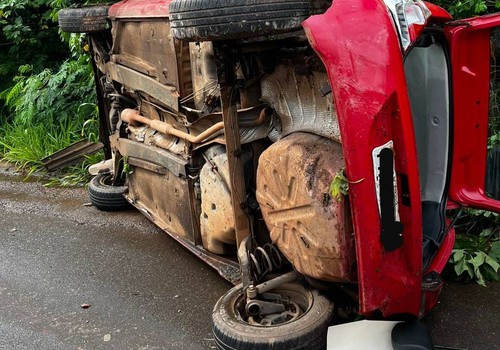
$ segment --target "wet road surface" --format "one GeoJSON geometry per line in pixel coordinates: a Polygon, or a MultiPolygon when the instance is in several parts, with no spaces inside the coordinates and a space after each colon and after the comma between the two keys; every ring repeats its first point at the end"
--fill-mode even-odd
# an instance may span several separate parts
{"type": "Polygon", "coordinates": [[[219,275],[181,247],[136,211],[108,214],[83,205],[88,201],[84,190],[47,189],[36,183],[19,183],[0,177],[0,349],[141,349],[209,349],[213,346],[211,331],[211,310],[216,301],[230,286],[219,275]],[[85,303],[92,305],[87,310],[80,307],[85,303]]]}
{"type": "Polygon", "coordinates": [[[430,328],[432,337],[436,345],[443,345],[456,348],[472,350],[500,350],[500,282],[489,283],[487,288],[474,284],[462,284],[454,282],[447,282],[444,287],[438,305],[424,320],[430,328]]]}
{"type": "MultiPolygon", "coordinates": [[[[181,247],[135,210],[119,213],[105,213],[84,205],[88,200],[84,189],[47,189],[37,183],[24,183],[0,175],[0,349],[48,349],[135,349],[140,350],[173,349],[213,349],[210,320],[211,311],[215,302],[230,286],[219,275],[181,247]],[[81,308],[81,304],[91,304],[88,309],[81,308]]],[[[492,283],[489,288],[448,283],[445,287],[439,306],[426,319],[436,344],[472,350],[500,349],[500,283],[492,283]]]]}

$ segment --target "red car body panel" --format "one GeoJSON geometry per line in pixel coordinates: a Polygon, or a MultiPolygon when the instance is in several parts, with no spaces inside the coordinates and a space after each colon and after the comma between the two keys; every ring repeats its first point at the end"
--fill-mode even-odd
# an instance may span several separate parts
{"type": "Polygon", "coordinates": [[[147,1],[141,0],[126,0],[115,4],[110,7],[108,14],[111,19],[120,18],[142,18],[165,17],[169,17],[169,5],[172,0],[151,0],[147,1]]]}
{"type": "Polygon", "coordinates": [[[321,58],[328,72],[338,116],[346,165],[355,234],[359,288],[360,312],[367,316],[379,310],[386,317],[398,314],[409,314],[418,315],[421,297],[422,243],[422,220],[417,158],[413,126],[400,45],[392,20],[384,3],[378,0],[335,0],[327,13],[309,18],[303,24],[311,44],[321,58]],[[395,170],[397,174],[399,207],[399,212],[403,229],[403,245],[394,251],[387,251],[381,242],[381,222],[377,200],[372,152],[374,148],[382,146],[392,139],[394,144],[395,170]],[[402,178],[406,190],[402,193],[402,178]]]}
{"type": "Polygon", "coordinates": [[[485,186],[489,108],[490,80],[490,35],[491,29],[500,25],[500,15],[491,15],[452,23],[446,27],[446,34],[450,44],[453,80],[454,140],[451,179],[449,194],[451,200],[459,204],[498,212],[500,208],[500,201],[487,197],[484,190],[485,186]]]}
{"type": "MultiPolygon", "coordinates": [[[[454,246],[455,240],[455,229],[451,228],[441,244],[440,248],[434,257],[431,263],[425,272],[427,274],[432,272],[436,272],[441,274],[450,258],[454,246]]],[[[446,224],[448,225],[450,224],[449,219],[446,224]]]]}
{"type": "MultiPolygon", "coordinates": [[[[440,275],[448,262],[453,250],[455,241],[455,230],[452,226],[444,239],[438,251],[434,257],[431,263],[423,275],[432,275],[432,273],[436,273],[440,275]]],[[[433,309],[436,305],[443,286],[442,280],[438,285],[431,286],[430,288],[422,288],[422,295],[421,312],[420,316],[423,316],[433,309]]],[[[450,225],[450,220],[447,220],[445,224],[450,225]]]]}
{"type": "Polygon", "coordinates": [[[427,8],[431,13],[431,17],[428,19],[428,23],[439,23],[448,22],[452,20],[452,16],[444,9],[443,8],[432,3],[431,3],[424,1],[424,3],[427,8]]]}

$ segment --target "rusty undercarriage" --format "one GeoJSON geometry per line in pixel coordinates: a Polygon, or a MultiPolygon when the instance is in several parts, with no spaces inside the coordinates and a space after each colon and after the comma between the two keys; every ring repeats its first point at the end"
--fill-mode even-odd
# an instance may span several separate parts
{"type": "MultiPolygon", "coordinates": [[[[309,309],[307,302],[277,307],[259,296],[270,295],[269,290],[297,280],[298,273],[310,281],[337,282],[353,282],[356,278],[353,233],[347,197],[333,198],[329,187],[337,173],[343,172],[344,164],[338,123],[325,68],[310,46],[300,26],[268,36],[231,37],[227,40],[180,40],[174,37],[168,7],[143,8],[143,0],[120,2],[109,9],[110,30],[86,30],[92,55],[101,110],[101,138],[113,162],[114,184],[127,184],[126,199],[157,225],[235,284],[242,282],[247,295],[245,324],[271,325],[290,322],[309,309]]],[[[328,2],[311,1],[313,12],[323,12],[328,2]]],[[[309,293],[293,285],[281,295],[295,295],[309,293]]],[[[325,323],[331,313],[331,306],[323,307],[325,323]]],[[[159,1],[166,6],[171,1],[159,1]]]]}
{"type": "MultiPolygon", "coordinates": [[[[334,106],[331,99],[326,71],[300,31],[275,36],[272,40],[261,37],[248,40],[189,42],[177,40],[172,35],[168,14],[152,17],[117,13],[111,13],[112,31],[110,37],[102,33],[89,36],[99,84],[104,97],[102,102],[108,112],[104,125],[108,126],[110,145],[115,161],[117,175],[125,162],[129,167],[127,199],[160,227],[219,271],[226,278],[235,284],[241,280],[236,250],[244,238],[251,235],[255,240],[254,250],[270,244],[277,246],[298,272],[310,277],[328,281],[352,281],[354,277],[354,252],[348,202],[330,197],[329,188],[332,179],[344,168],[340,140],[340,134],[334,106]]],[[[266,266],[266,255],[252,254],[258,267],[266,266]]]]}

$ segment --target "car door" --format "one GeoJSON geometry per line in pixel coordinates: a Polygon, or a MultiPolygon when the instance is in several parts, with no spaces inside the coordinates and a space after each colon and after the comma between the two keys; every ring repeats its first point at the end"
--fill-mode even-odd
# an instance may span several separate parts
{"type": "Polygon", "coordinates": [[[500,162],[498,141],[488,144],[488,139],[498,140],[500,107],[500,72],[496,73],[497,61],[500,57],[500,13],[447,23],[445,30],[450,47],[451,59],[453,108],[453,137],[451,173],[449,192],[449,200],[459,205],[500,212],[500,192],[499,188],[500,162]]]}

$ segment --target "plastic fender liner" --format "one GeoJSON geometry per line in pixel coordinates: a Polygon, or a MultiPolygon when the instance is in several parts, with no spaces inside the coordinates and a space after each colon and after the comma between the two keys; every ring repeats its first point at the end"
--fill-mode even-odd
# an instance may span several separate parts
{"type": "Polygon", "coordinates": [[[385,316],[400,314],[418,315],[421,290],[422,248],[422,229],[421,206],[415,138],[401,51],[393,22],[383,2],[378,0],[336,0],[325,14],[310,17],[303,24],[309,41],[322,60],[328,72],[339,120],[348,180],[355,234],[360,296],[360,312],[366,315],[379,311],[385,316]],[[394,249],[387,249],[381,238],[382,230],[380,208],[381,197],[385,195],[380,187],[379,169],[374,169],[373,150],[393,141],[394,170],[396,175],[394,207],[402,227],[402,242],[394,249]]]}

